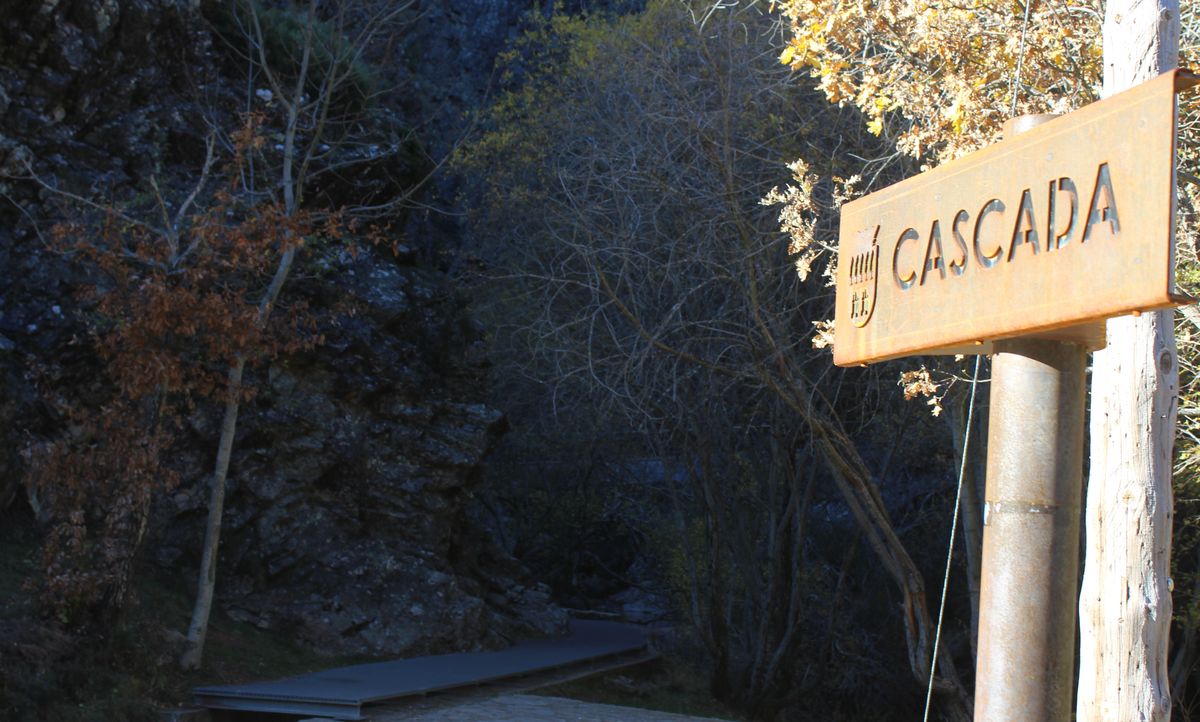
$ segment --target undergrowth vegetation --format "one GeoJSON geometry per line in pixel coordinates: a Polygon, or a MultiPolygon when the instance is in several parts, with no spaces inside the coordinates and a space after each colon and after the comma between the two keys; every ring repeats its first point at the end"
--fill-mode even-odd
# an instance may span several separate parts
{"type": "MultiPolygon", "coordinates": [[[[794,272],[805,260],[778,232],[778,209],[761,200],[794,176],[807,185],[809,203],[797,222],[814,233],[831,234],[836,218],[827,211],[845,194],[857,154],[871,156],[883,148],[853,109],[838,109],[780,65],[770,39],[775,26],[764,5],[718,9],[708,3],[660,0],[629,16],[539,16],[508,57],[500,78],[508,85],[485,116],[485,132],[463,152],[458,168],[481,186],[471,209],[477,254],[488,273],[475,279],[480,312],[494,332],[496,399],[513,413],[512,460],[499,483],[514,486],[510,514],[542,493],[549,465],[568,488],[593,490],[556,496],[570,521],[551,528],[607,535],[615,519],[626,526],[627,557],[652,570],[705,655],[712,694],[756,718],[817,713],[887,715],[889,692],[863,702],[852,690],[864,685],[900,689],[890,678],[921,673],[932,636],[919,568],[877,498],[888,465],[885,444],[856,445],[851,436],[881,431],[902,402],[880,387],[879,376],[836,373],[812,343],[813,323],[828,314],[832,299],[827,275],[794,272]],[[834,500],[840,494],[876,533],[862,551],[882,559],[907,611],[899,650],[887,626],[871,623],[875,610],[896,602],[874,593],[853,594],[866,562],[821,539],[854,529],[834,500]],[[894,664],[863,664],[873,650],[885,650],[894,664]],[[580,451],[595,447],[606,462],[587,466],[580,451]],[[786,167],[804,149],[814,154],[805,166],[786,167]]],[[[604,572],[619,556],[610,551],[584,560],[602,578],[620,577],[632,563],[604,572]]],[[[931,439],[946,431],[932,418],[908,437],[931,439]]],[[[528,555],[540,572],[578,564],[528,555]]]]}
{"type": "Polygon", "coordinates": [[[25,590],[38,580],[39,533],[27,520],[12,512],[0,514],[0,663],[6,672],[0,676],[0,719],[54,722],[136,721],[160,719],[159,711],[189,700],[192,687],[290,676],[330,667],[367,661],[366,657],[331,657],[289,640],[286,634],[271,633],[214,614],[209,653],[201,670],[184,674],[174,662],[184,643],[179,630],[186,625],[191,604],[185,577],[148,565],[140,566],[133,578],[123,623],[77,635],[56,620],[40,618],[25,590]]]}

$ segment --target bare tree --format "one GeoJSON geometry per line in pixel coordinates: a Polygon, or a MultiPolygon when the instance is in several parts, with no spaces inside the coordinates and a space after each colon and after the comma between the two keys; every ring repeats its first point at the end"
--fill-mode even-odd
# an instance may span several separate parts
{"type": "MultiPolygon", "coordinates": [[[[311,185],[323,174],[342,171],[372,159],[377,152],[361,134],[361,111],[371,97],[361,74],[364,54],[378,33],[391,28],[414,3],[358,2],[325,3],[310,0],[288,17],[266,12],[253,0],[234,3],[229,11],[246,44],[245,60],[248,70],[249,106],[257,101],[277,108],[283,139],[273,153],[264,153],[257,168],[252,163],[245,179],[246,190],[280,206],[286,218],[300,213],[311,185]],[[299,30],[296,45],[280,48],[269,41],[283,28],[270,25],[285,19],[299,30]]],[[[196,599],[180,665],[185,669],[196,669],[201,661],[215,589],[217,559],[226,485],[242,396],[246,357],[238,356],[227,370],[225,406],[212,477],[206,529],[196,599]]],[[[286,245],[271,280],[259,299],[255,323],[264,327],[275,308],[301,245],[300,239],[286,245]]],[[[375,212],[397,207],[407,196],[355,208],[358,213],[375,212]]]]}
{"type": "MultiPolygon", "coordinates": [[[[494,119],[498,128],[479,143],[474,167],[489,168],[490,206],[480,225],[485,261],[518,270],[492,292],[535,365],[527,372],[547,380],[562,398],[596,398],[660,441],[664,458],[673,458],[685,487],[676,490],[679,506],[693,504],[705,524],[702,544],[685,548],[691,617],[717,665],[716,691],[766,713],[796,700],[786,681],[795,677],[813,568],[806,565],[807,525],[815,467],[827,468],[877,558],[901,591],[909,667],[917,680],[928,679],[933,637],[923,578],[895,531],[871,473],[842,424],[841,412],[856,405],[837,396],[871,393],[830,370],[827,359],[811,346],[812,320],[827,317],[831,297],[816,274],[806,282],[797,277],[786,243],[775,233],[777,212],[758,203],[771,187],[782,159],[796,156],[798,142],[826,153],[827,174],[845,173],[836,149],[856,132],[858,120],[798,91],[761,35],[770,29],[755,7],[714,7],[707,4],[651,3],[644,15],[616,22],[601,36],[574,21],[557,20],[557,32],[576,41],[546,45],[563,56],[550,77],[532,77],[522,92],[501,101],[494,119]]],[[[943,654],[941,685],[954,718],[968,719],[969,696],[959,682],[948,654],[943,654]]]]}

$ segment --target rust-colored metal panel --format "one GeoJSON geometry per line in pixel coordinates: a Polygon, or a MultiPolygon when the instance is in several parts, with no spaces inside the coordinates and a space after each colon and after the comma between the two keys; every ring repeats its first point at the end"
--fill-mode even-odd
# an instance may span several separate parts
{"type": "Polygon", "coordinates": [[[1188,302],[1173,287],[1175,93],[1198,82],[1193,74],[1177,71],[1045,123],[972,154],[847,204],[842,208],[837,287],[834,358],[837,365],[854,365],[921,353],[989,353],[994,340],[1024,336],[1073,341],[1094,349],[1103,345],[1103,319],[1188,302]]]}

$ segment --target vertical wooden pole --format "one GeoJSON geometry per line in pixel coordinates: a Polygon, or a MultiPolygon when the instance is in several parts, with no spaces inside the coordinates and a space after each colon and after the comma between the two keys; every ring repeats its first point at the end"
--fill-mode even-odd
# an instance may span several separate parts
{"type": "MultiPolygon", "coordinates": [[[[1080,674],[1076,715],[1079,722],[1162,722],[1170,718],[1167,657],[1171,604],[1168,584],[1172,507],[1171,477],[1178,381],[1178,365],[1171,310],[1108,320],[1108,347],[1094,355],[1091,418],[1091,467],[1085,512],[1086,554],[1080,605],[1080,674]]],[[[1176,67],[1178,51],[1179,9],[1177,0],[1114,0],[1107,3],[1104,22],[1104,95],[1111,95],[1176,67]]]]}

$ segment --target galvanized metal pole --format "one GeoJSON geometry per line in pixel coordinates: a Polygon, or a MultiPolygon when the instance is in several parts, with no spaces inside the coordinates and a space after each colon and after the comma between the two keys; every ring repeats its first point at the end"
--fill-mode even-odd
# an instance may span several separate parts
{"type": "Polygon", "coordinates": [[[1087,350],[1080,345],[1054,341],[1019,339],[995,344],[990,411],[975,711],[975,722],[1065,722],[1071,718],[1076,615],[1087,350]]]}
{"type": "MultiPolygon", "coordinates": [[[[1075,343],[1024,338],[994,343],[990,408],[975,705],[975,722],[1066,722],[1071,720],[1078,583],[1087,349],[1075,343]]],[[[1049,116],[1028,116],[1010,121],[1005,135],[1020,132],[1047,120],[1049,116]]]]}

